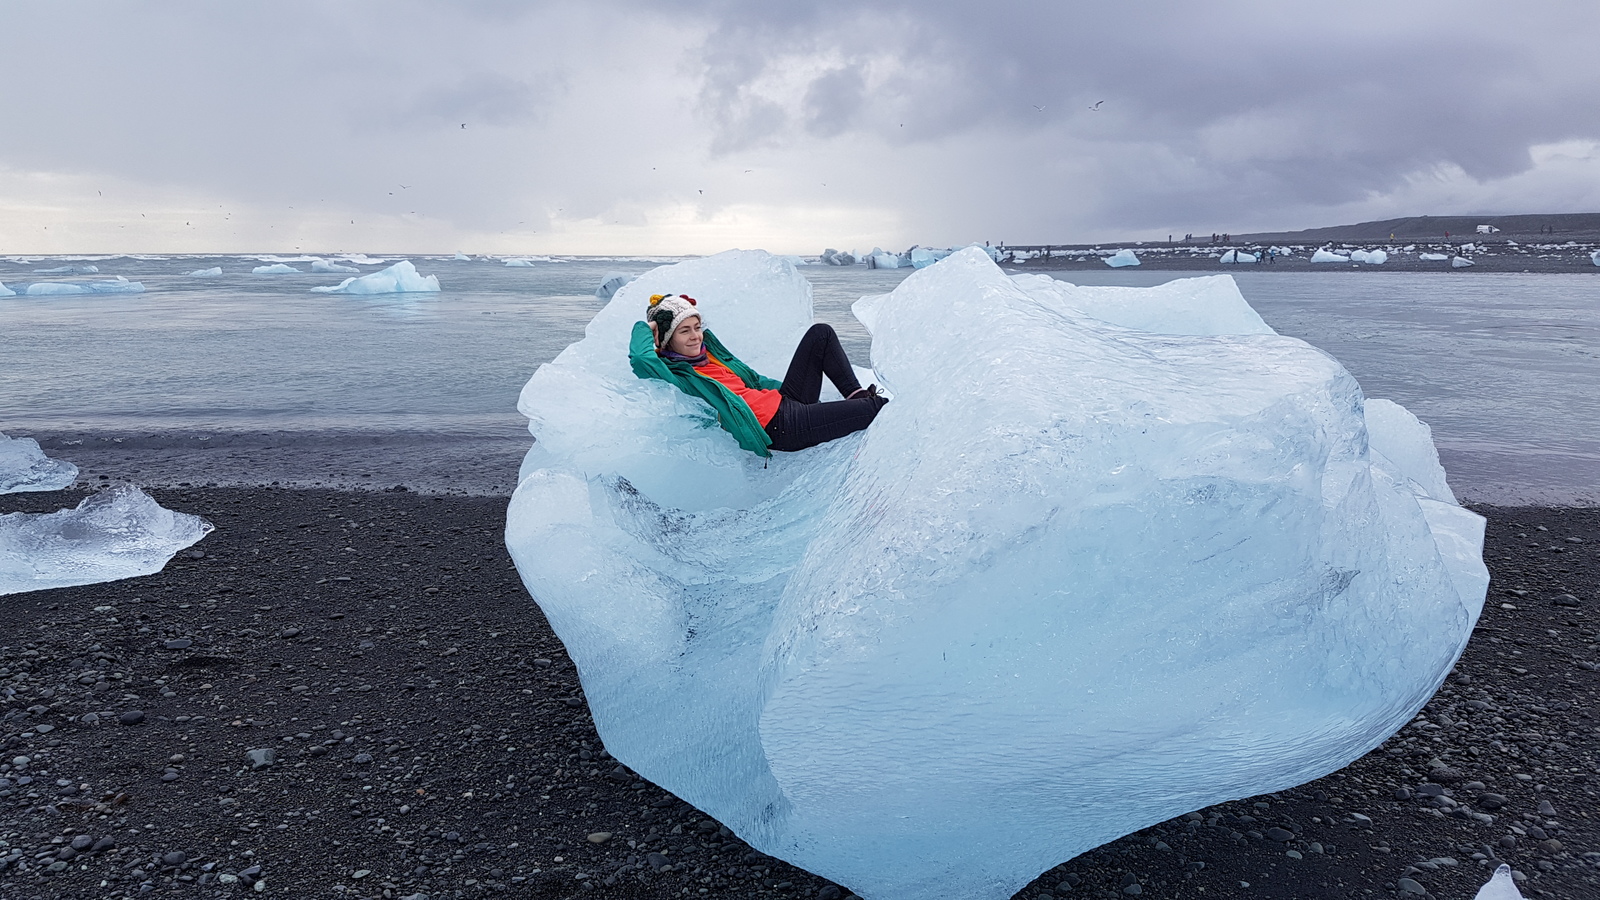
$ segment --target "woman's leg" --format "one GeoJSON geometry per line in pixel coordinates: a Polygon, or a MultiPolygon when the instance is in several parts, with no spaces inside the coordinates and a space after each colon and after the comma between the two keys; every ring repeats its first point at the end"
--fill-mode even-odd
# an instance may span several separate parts
{"type": "Polygon", "coordinates": [[[784,396],[804,404],[816,404],[820,398],[821,380],[825,374],[843,396],[847,397],[861,387],[833,328],[825,323],[816,323],[809,329],[798,345],[780,389],[784,396]]]}
{"type": "Polygon", "coordinates": [[[773,439],[772,450],[792,452],[809,448],[864,429],[870,425],[886,401],[880,397],[807,404],[786,397],[781,402],[776,414],[766,427],[766,433],[773,439]]]}

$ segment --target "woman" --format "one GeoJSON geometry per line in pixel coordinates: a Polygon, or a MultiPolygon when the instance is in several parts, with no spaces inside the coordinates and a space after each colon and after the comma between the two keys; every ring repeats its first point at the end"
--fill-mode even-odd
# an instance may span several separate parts
{"type": "Polygon", "coordinates": [[[878,394],[876,384],[862,389],[832,327],[821,323],[812,326],[800,342],[782,383],[759,375],[735,357],[703,325],[693,297],[656,294],[651,297],[645,320],[634,325],[630,347],[630,364],[638,377],[661,379],[710,404],[717,413],[719,423],[745,449],[767,458],[772,450],[791,452],[805,449],[865,429],[889,400],[878,394]],[[824,374],[846,399],[827,403],[818,402],[824,374]]]}

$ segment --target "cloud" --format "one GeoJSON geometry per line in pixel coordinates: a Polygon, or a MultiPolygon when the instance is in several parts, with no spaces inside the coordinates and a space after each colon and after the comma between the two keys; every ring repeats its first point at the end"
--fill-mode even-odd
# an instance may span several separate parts
{"type": "MultiPolygon", "coordinates": [[[[11,125],[0,166],[58,187],[28,196],[71,220],[86,252],[195,238],[108,214],[68,184],[100,184],[138,195],[145,219],[223,207],[233,214],[205,239],[271,240],[282,234],[381,250],[600,248],[619,253],[630,239],[659,252],[712,252],[722,239],[794,252],[847,243],[840,231],[885,246],[1007,238],[1018,243],[1149,237],[1171,232],[1310,227],[1374,215],[1541,211],[1592,199],[1600,112],[1592,102],[1600,71],[1588,37],[1600,24],[1600,6],[1557,0],[1532,15],[1491,2],[1347,3],[1335,15],[1228,0],[1202,5],[1017,3],[980,9],[952,0],[883,3],[596,0],[586,4],[482,0],[446,6],[404,0],[326,5],[294,0],[266,9],[191,2],[150,7],[35,5],[8,11],[8,63],[31,77],[0,93],[0,113],[11,125]]],[[[16,202],[0,208],[0,236],[42,234],[16,202]]]]}

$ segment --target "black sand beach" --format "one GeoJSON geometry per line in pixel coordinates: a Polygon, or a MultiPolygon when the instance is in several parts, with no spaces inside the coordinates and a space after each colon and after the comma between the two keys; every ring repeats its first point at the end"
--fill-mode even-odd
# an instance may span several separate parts
{"type": "MultiPolygon", "coordinates": [[[[756,852],[707,817],[608,758],[593,728],[573,666],[517,578],[502,543],[504,499],[383,492],[216,488],[151,491],[166,507],[207,516],[218,530],[153,577],[0,598],[0,898],[190,896],[384,897],[842,898],[850,892],[756,852]]],[[[1128,836],[1050,870],[1017,897],[1470,898],[1502,860],[1516,867],[1528,897],[1600,897],[1599,745],[1600,629],[1596,583],[1600,509],[1480,508],[1490,521],[1486,558],[1495,577],[1488,607],[1460,666],[1416,722],[1349,768],[1293,790],[1210,807],[1128,836]]],[[[46,511],[76,504],[82,492],[7,496],[3,511],[46,511]]]]}

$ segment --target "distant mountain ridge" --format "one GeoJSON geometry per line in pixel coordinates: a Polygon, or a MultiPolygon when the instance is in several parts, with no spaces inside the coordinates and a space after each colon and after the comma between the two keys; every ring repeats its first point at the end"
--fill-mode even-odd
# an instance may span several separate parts
{"type": "Polygon", "coordinates": [[[1537,240],[1592,240],[1600,238],[1600,213],[1568,213],[1543,215],[1417,216],[1295,231],[1230,235],[1232,243],[1264,243],[1268,242],[1310,244],[1329,242],[1365,242],[1388,241],[1392,233],[1395,241],[1442,240],[1448,231],[1451,240],[1473,240],[1479,225],[1489,225],[1499,229],[1493,239],[1537,240]]]}

